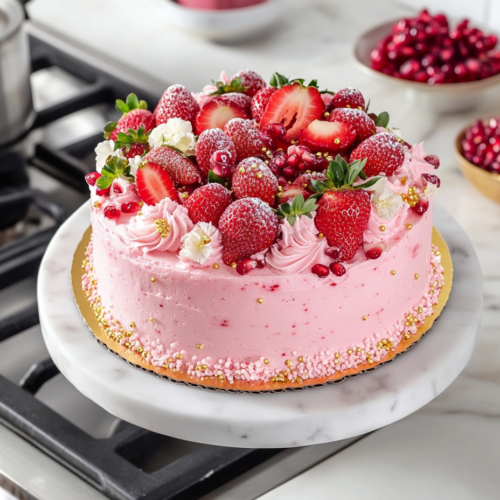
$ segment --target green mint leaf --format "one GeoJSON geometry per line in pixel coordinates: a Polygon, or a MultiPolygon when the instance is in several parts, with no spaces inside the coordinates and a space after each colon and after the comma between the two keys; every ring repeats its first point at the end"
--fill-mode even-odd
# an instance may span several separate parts
{"type": "Polygon", "coordinates": [[[129,112],[130,110],[129,106],[122,100],[121,99],[117,99],[116,102],[116,109],[122,113],[123,114],[125,114],[129,112]]]}
{"type": "Polygon", "coordinates": [[[375,123],[377,126],[386,128],[388,126],[390,117],[389,118],[389,114],[386,112],[381,112],[377,117],[375,121],[375,123]]]}
{"type": "Polygon", "coordinates": [[[99,189],[107,189],[112,183],[114,179],[113,177],[108,177],[102,176],[97,179],[96,184],[99,189]]]}
{"type": "Polygon", "coordinates": [[[127,100],[126,102],[130,110],[139,108],[139,102],[137,96],[133,93],[132,93],[127,96],[127,100]]]}

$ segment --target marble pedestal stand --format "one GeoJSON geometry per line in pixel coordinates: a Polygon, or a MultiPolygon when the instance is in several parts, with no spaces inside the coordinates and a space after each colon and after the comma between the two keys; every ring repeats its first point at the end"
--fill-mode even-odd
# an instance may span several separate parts
{"type": "Polygon", "coordinates": [[[294,447],[335,441],[369,432],[401,419],[425,405],[450,385],[466,365],[473,350],[482,308],[482,288],[480,268],[473,248],[460,226],[439,206],[435,213],[435,224],[449,246],[454,266],[454,284],[447,306],[432,329],[416,347],[391,363],[372,372],[338,384],[301,391],[272,394],[238,394],[209,391],[163,380],[129,365],[112,355],[95,340],[83,321],[74,302],[70,280],[70,271],[73,253],[90,221],[88,205],[84,204],[60,229],[47,249],[39,272],[38,295],[41,328],[50,354],[63,375],[83,394],[119,418],[156,432],[191,441],[234,447],[294,447]]]}

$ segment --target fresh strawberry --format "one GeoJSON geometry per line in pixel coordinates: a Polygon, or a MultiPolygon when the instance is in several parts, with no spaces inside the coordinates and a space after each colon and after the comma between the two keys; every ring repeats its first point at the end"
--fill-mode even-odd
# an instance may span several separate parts
{"type": "Polygon", "coordinates": [[[155,163],[149,162],[143,167],[138,169],[136,176],[136,183],[137,191],[141,199],[148,205],[154,205],[164,198],[169,198],[176,201],[178,196],[173,182],[170,176],[166,170],[155,163]]]}
{"type": "Polygon", "coordinates": [[[137,156],[141,156],[149,151],[150,149],[149,145],[145,144],[135,143],[136,144],[132,144],[129,150],[124,152],[125,157],[129,159],[134,157],[137,156]]]}
{"type": "Polygon", "coordinates": [[[245,94],[236,92],[231,92],[229,93],[223,94],[214,98],[214,101],[224,104],[228,104],[229,103],[234,104],[241,107],[249,116],[250,114],[250,109],[252,98],[245,94]]]}
{"type": "MultiPolygon", "coordinates": [[[[307,190],[311,188],[311,180],[318,181],[322,181],[326,180],[325,174],[321,172],[312,172],[310,173],[306,173],[301,175],[294,180],[293,185],[299,186],[307,190]]],[[[310,193],[307,194],[310,195],[310,193]]]]}
{"type": "Polygon", "coordinates": [[[299,136],[300,142],[306,145],[313,151],[326,151],[336,153],[344,151],[353,143],[356,137],[356,131],[353,126],[347,123],[322,121],[318,120],[314,120],[307,128],[299,131],[299,136]]]}
{"type": "Polygon", "coordinates": [[[118,122],[115,129],[111,134],[109,138],[114,141],[116,140],[119,133],[123,132],[127,133],[129,129],[136,130],[143,126],[146,132],[147,132],[155,127],[155,119],[152,112],[144,109],[133,109],[121,118],[118,122]]]}
{"type": "Polygon", "coordinates": [[[250,157],[240,162],[237,167],[232,177],[232,189],[237,199],[250,197],[251,198],[259,198],[270,205],[274,204],[275,197],[278,192],[278,180],[269,168],[265,164],[262,160],[254,157],[250,157]]]}
{"type": "Polygon", "coordinates": [[[294,198],[298,195],[302,195],[305,201],[311,196],[311,192],[307,191],[303,186],[292,184],[287,184],[283,190],[282,196],[280,202],[281,203],[285,203],[294,198]]]}
{"type": "Polygon", "coordinates": [[[220,150],[227,150],[232,154],[234,159],[236,160],[236,150],[233,142],[221,129],[217,128],[205,130],[201,133],[196,144],[196,156],[199,168],[204,178],[206,178],[211,167],[211,158],[214,152],[220,150]]]}
{"type": "Polygon", "coordinates": [[[180,118],[191,123],[194,129],[196,117],[200,109],[198,104],[190,92],[183,85],[172,85],[166,89],[155,109],[154,114],[156,121],[156,126],[166,122],[171,118],[180,118]]]}
{"type": "Polygon", "coordinates": [[[350,161],[366,158],[367,162],[363,172],[369,177],[382,173],[388,176],[402,166],[405,156],[404,147],[399,143],[394,135],[390,133],[384,132],[370,137],[357,146],[352,152],[350,156],[350,161]]]}
{"type": "Polygon", "coordinates": [[[245,119],[249,118],[249,115],[240,105],[233,102],[222,102],[215,99],[205,105],[198,114],[196,120],[196,132],[199,136],[204,130],[216,128],[224,129],[225,125],[232,119],[236,118],[245,119]]]}
{"type": "Polygon", "coordinates": [[[279,219],[270,206],[258,198],[243,198],[229,205],[221,217],[219,223],[219,229],[223,237],[223,260],[225,264],[230,265],[266,249],[273,244],[278,234],[279,226],[279,219]]]}
{"type": "Polygon", "coordinates": [[[274,93],[269,100],[267,107],[260,122],[260,129],[265,130],[270,123],[282,123],[287,130],[284,140],[290,141],[298,138],[299,130],[307,128],[310,123],[314,121],[322,118],[324,107],[323,101],[317,88],[313,87],[306,87],[297,81],[296,83],[286,85],[274,93]]]}
{"type": "Polygon", "coordinates": [[[157,164],[166,170],[177,184],[182,185],[187,185],[201,182],[201,176],[197,167],[189,160],[176,151],[167,146],[163,146],[151,150],[144,158],[145,161],[157,164]]]}
{"type": "Polygon", "coordinates": [[[379,178],[375,178],[361,185],[353,186],[353,183],[362,172],[365,161],[356,161],[348,165],[339,154],[335,161],[331,162],[327,172],[327,180],[322,182],[312,181],[313,188],[322,195],[319,200],[315,223],[318,230],[324,234],[329,245],[336,247],[340,250],[340,261],[348,261],[352,259],[363,240],[363,233],[367,226],[369,220],[371,208],[371,202],[369,193],[361,188],[373,185],[379,178]]]}
{"type": "Polygon", "coordinates": [[[247,120],[239,118],[234,118],[227,123],[224,130],[227,135],[231,138],[235,146],[237,155],[237,162],[241,161],[246,158],[262,154],[263,143],[255,122],[252,120],[247,120]]]}
{"type": "Polygon", "coordinates": [[[269,102],[271,96],[275,94],[277,90],[275,87],[265,87],[257,92],[251,99],[251,114],[252,118],[258,122],[260,122],[269,102]]]}
{"type": "Polygon", "coordinates": [[[369,137],[375,134],[375,124],[371,118],[363,111],[357,109],[339,108],[333,110],[328,117],[328,122],[341,122],[350,124],[356,129],[356,143],[360,143],[369,137]]]}
{"type": "Polygon", "coordinates": [[[133,158],[138,155],[141,156],[149,151],[150,147],[148,141],[149,134],[146,132],[145,128],[142,124],[137,130],[130,129],[126,132],[120,132],[115,141],[115,149],[121,149],[126,158],[133,158]]]}
{"type": "Polygon", "coordinates": [[[255,72],[247,69],[248,70],[240,70],[237,74],[233,76],[231,80],[238,78],[242,79],[241,80],[241,85],[247,88],[244,93],[252,98],[256,93],[267,85],[263,78],[255,72]]]}
{"type": "Polygon", "coordinates": [[[184,204],[188,211],[189,216],[193,223],[204,222],[210,223],[217,227],[222,214],[232,202],[230,191],[220,184],[216,183],[210,183],[196,189],[189,197],[184,204]]]}
{"type": "Polygon", "coordinates": [[[350,108],[354,109],[365,110],[365,101],[363,96],[361,92],[351,87],[338,90],[333,97],[332,102],[335,108],[350,108]]]}
{"type": "Polygon", "coordinates": [[[108,122],[104,128],[104,138],[116,141],[119,133],[128,133],[129,130],[137,131],[142,126],[145,133],[155,127],[155,119],[152,113],[147,110],[147,102],[142,100],[139,101],[136,95],[132,93],[127,96],[126,101],[119,99],[116,100],[116,109],[122,113],[122,116],[118,122],[108,122]]]}

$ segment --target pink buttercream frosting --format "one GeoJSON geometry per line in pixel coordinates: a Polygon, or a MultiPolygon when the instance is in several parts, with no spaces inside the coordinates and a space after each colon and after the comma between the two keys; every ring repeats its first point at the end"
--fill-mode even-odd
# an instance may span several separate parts
{"type": "Polygon", "coordinates": [[[390,239],[406,230],[405,224],[407,220],[409,206],[403,202],[393,217],[387,220],[379,216],[376,209],[372,203],[369,221],[363,235],[363,239],[365,243],[385,242],[390,239]]]}
{"type": "Polygon", "coordinates": [[[423,183],[421,175],[425,173],[433,174],[435,170],[433,166],[424,160],[426,154],[423,148],[423,143],[415,145],[410,149],[405,148],[405,158],[402,166],[388,178],[392,185],[392,190],[399,194],[406,193],[409,187],[416,186],[419,191],[423,190],[423,183]]]}
{"type": "Polygon", "coordinates": [[[188,215],[187,209],[168,198],[164,198],[158,203],[152,206],[144,205],[141,210],[142,214],[134,217],[125,230],[125,242],[134,249],[145,254],[153,251],[170,252],[175,252],[181,247],[181,238],[193,228],[193,224],[188,215]]]}
{"type": "MultiPolygon", "coordinates": [[[[270,251],[266,256],[266,262],[268,267],[280,274],[296,274],[310,268],[314,265],[320,263],[328,263],[329,259],[325,255],[325,250],[328,246],[325,238],[320,238],[314,223],[314,219],[306,216],[299,216],[292,227],[286,219],[281,220],[281,226],[282,234],[280,239],[270,247],[270,251]]],[[[316,213],[312,211],[313,218],[316,213]]]]}

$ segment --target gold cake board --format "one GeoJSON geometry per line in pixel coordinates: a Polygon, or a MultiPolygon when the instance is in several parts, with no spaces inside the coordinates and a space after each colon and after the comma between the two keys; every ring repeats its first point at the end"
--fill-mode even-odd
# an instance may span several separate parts
{"type": "Polygon", "coordinates": [[[413,348],[432,327],[444,308],[451,292],[453,271],[450,253],[446,243],[436,228],[433,226],[432,242],[441,251],[441,263],[444,269],[444,283],[439,295],[437,304],[433,306],[434,313],[427,317],[422,325],[418,327],[417,332],[407,339],[403,338],[399,345],[394,349],[388,352],[383,360],[371,363],[365,362],[354,368],[326,377],[307,379],[297,382],[288,380],[284,383],[268,382],[252,382],[236,380],[231,384],[226,380],[221,380],[217,377],[205,377],[203,381],[186,373],[153,366],[139,354],[127,348],[109,337],[101,326],[82,288],[82,277],[83,273],[81,264],[85,257],[86,248],[91,238],[92,229],[90,226],[85,232],[74,254],[71,271],[73,293],[78,308],[86,324],[97,340],[111,352],[120,357],[133,366],[152,373],[167,380],[211,390],[234,392],[249,392],[258,393],[281,392],[288,390],[302,390],[309,387],[321,387],[327,384],[339,383],[349,378],[373,371],[379,367],[392,361],[398,356],[413,348]]]}

